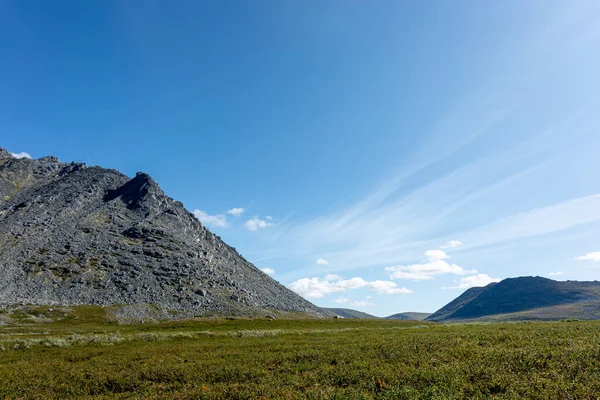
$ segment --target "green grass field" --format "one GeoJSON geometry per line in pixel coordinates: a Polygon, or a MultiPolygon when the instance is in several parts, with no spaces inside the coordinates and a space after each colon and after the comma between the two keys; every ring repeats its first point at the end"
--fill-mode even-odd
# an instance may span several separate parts
{"type": "Polygon", "coordinates": [[[336,399],[491,398],[590,399],[600,397],[600,321],[439,325],[420,322],[385,320],[315,320],[311,319],[245,320],[208,319],[194,321],[123,325],[106,321],[101,310],[89,308],[58,321],[45,309],[34,323],[30,317],[12,315],[12,322],[0,327],[0,398],[64,398],[297,399],[336,399]]]}

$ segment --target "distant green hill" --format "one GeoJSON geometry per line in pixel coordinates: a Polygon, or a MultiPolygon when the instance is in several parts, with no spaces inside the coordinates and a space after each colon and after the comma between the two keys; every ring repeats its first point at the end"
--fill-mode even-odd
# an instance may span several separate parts
{"type": "Polygon", "coordinates": [[[399,313],[391,315],[387,317],[384,318],[386,319],[407,320],[418,320],[416,321],[424,320],[431,315],[431,313],[409,312],[405,312],[403,313],[399,313]]]}
{"type": "MultiPolygon", "coordinates": [[[[454,312],[460,309],[478,296],[486,287],[474,287],[465,291],[465,292],[445,306],[425,319],[432,321],[442,321],[451,318],[454,312]]],[[[493,283],[487,286],[496,285],[493,283]]]]}
{"type": "Polygon", "coordinates": [[[380,318],[357,310],[342,308],[321,308],[333,313],[341,317],[351,319],[375,319],[380,318]]]}
{"type": "Polygon", "coordinates": [[[572,319],[585,320],[600,319],[600,301],[592,301],[588,302],[579,302],[539,308],[518,312],[485,316],[477,318],[476,320],[482,322],[526,321],[538,320],[542,321],[565,320],[572,319]]]}
{"type": "Polygon", "coordinates": [[[540,277],[521,277],[506,279],[498,283],[493,283],[483,287],[471,288],[425,320],[441,322],[463,320],[527,320],[532,319],[551,320],[571,318],[582,319],[600,319],[600,282],[558,281],[540,277]]]}

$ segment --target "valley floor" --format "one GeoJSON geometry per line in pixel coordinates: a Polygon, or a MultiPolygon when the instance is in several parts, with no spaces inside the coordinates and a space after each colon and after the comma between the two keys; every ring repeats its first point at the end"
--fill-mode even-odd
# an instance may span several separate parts
{"type": "Polygon", "coordinates": [[[317,320],[307,319],[247,320],[208,319],[195,321],[124,325],[103,321],[92,313],[90,318],[77,318],[73,321],[29,320],[13,321],[0,326],[0,398],[79,398],[280,399],[327,398],[350,399],[413,399],[490,398],[587,399],[596,398],[600,392],[600,321],[588,321],[440,325],[409,321],[379,320],[317,320]]]}

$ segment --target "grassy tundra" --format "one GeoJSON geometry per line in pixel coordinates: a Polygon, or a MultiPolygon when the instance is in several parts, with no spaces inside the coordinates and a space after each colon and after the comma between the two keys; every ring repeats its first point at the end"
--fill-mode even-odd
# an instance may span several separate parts
{"type": "Polygon", "coordinates": [[[600,391],[600,322],[592,321],[439,325],[408,321],[382,320],[314,320],[310,319],[244,320],[209,319],[134,325],[121,325],[106,320],[103,309],[89,307],[70,311],[41,309],[29,314],[0,314],[4,323],[0,328],[0,398],[117,398],[270,399],[323,398],[354,399],[393,399],[504,398],[575,399],[598,398],[600,391]]]}

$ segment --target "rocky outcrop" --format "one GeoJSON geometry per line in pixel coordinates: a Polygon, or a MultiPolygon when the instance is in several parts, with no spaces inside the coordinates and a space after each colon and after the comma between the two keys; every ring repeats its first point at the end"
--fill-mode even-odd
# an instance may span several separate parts
{"type": "Polygon", "coordinates": [[[163,309],[198,315],[246,315],[267,309],[325,315],[324,311],[294,293],[263,273],[201,224],[183,205],[167,196],[149,175],[139,172],[132,180],[118,171],[76,163],[63,163],[53,156],[37,159],[15,158],[4,149],[0,149],[0,304],[55,304],[68,305],[91,304],[105,306],[123,304],[151,304],[163,309]]]}

